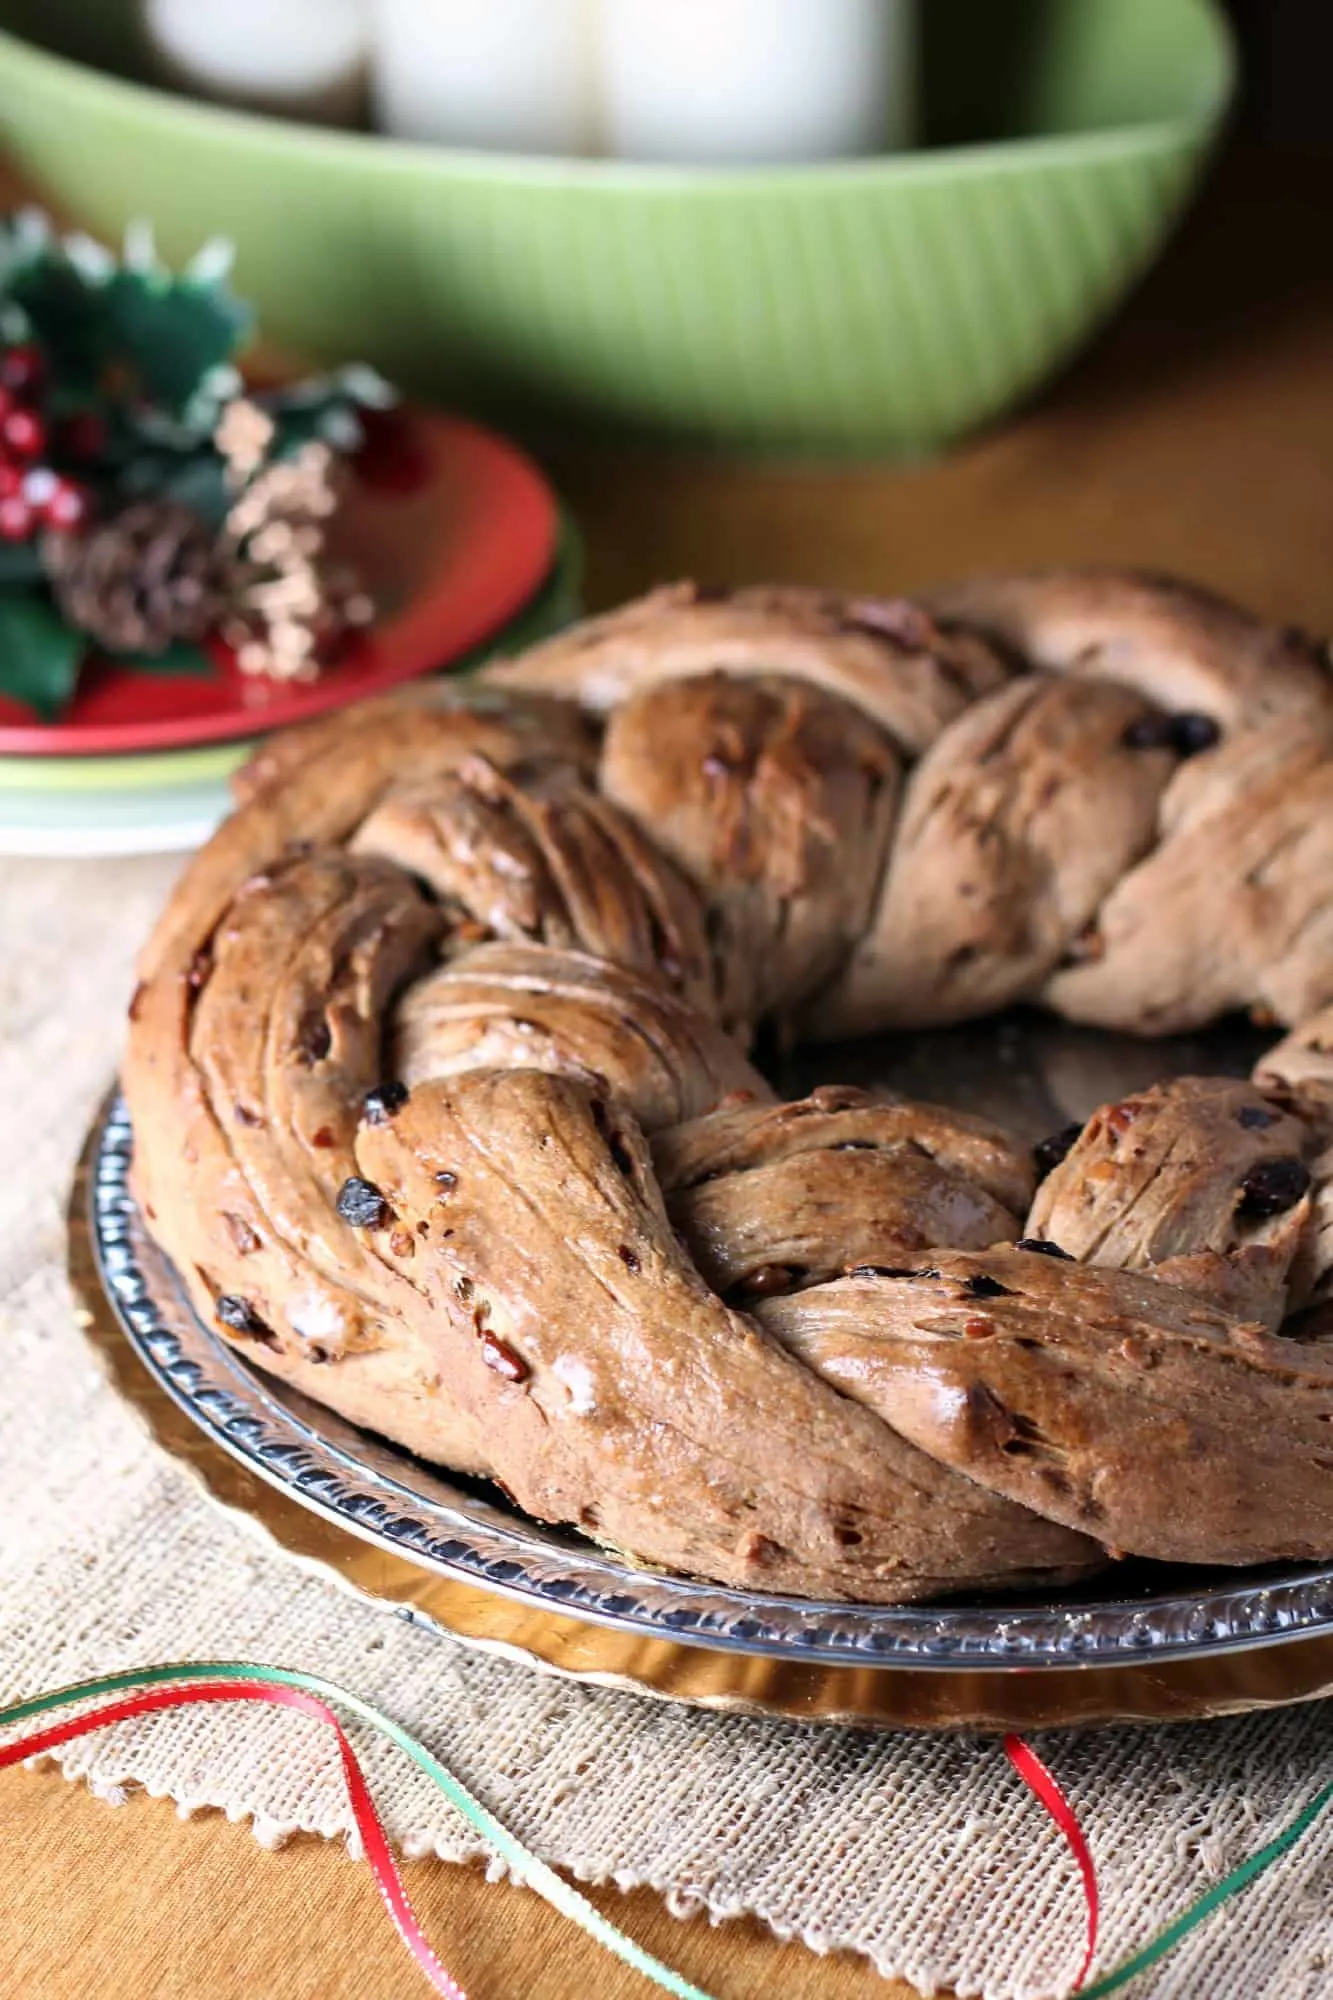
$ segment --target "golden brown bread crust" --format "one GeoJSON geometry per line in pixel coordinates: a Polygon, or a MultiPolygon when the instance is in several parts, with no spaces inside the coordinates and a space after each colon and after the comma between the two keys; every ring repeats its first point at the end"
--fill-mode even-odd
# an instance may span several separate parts
{"type": "Polygon", "coordinates": [[[1209,714],[1225,728],[1254,725],[1281,713],[1327,709],[1330,697],[1327,649],[1299,631],[1273,626],[1197,584],[1146,573],[1087,570],[1056,570],[1008,576],[971,578],[927,594],[925,608],[940,621],[973,631],[1045,673],[1076,675],[1134,688],[1164,710],[1209,714]]]}
{"type": "Polygon", "coordinates": [[[1066,1018],[1152,1035],[1195,1028],[1236,1007],[1254,1006],[1283,1022],[1296,1022],[1333,997],[1333,714],[1297,711],[1249,730],[1236,730],[1208,752],[1182,764],[1163,794],[1157,844],[1107,895],[1079,960],[1053,973],[1040,996],[1066,1018]]]}
{"type": "Polygon", "coordinates": [[[1309,1258],[1314,1186],[1312,1167],[1323,1147],[1319,1125],[1253,1085],[1222,1079],[1190,1079],[1149,1089],[1099,1110],[1041,1186],[1029,1216],[1028,1234],[1056,1242],[1076,1259],[1112,1268],[1152,1272],[1156,1278],[1210,1298],[1237,1319],[1258,1321],[1272,1330],[1306,1303],[1315,1279],[1309,1258]]]}
{"type": "Polygon", "coordinates": [[[1333,1545],[1333,1468],[1327,1443],[1333,1418],[1333,1338],[1283,1339],[1232,1319],[1193,1295],[1139,1274],[1070,1263],[1007,1246],[981,1253],[938,1253],[923,1270],[889,1278],[854,1277],[755,1307],[762,1325],[810,1366],[934,1457],[1018,1502],[1103,1541],[1109,1549],[1173,1562],[1234,1563],[1326,1556],[1333,1545]]]}
{"type": "Polygon", "coordinates": [[[400,1007],[388,1068],[408,1085],[479,1068],[530,1068],[575,1077],[624,1099],[646,1130],[655,1131],[700,1114],[728,1097],[767,1102],[773,1094],[733,1040],[709,1017],[689,1009],[656,978],[584,954],[496,941],[470,949],[421,980],[405,995],[400,1007]]]}
{"type": "Polygon", "coordinates": [[[655,1141],[652,1154],[669,1215],[713,1289],[739,1304],[823,1282],[856,1265],[907,1261],[937,1242],[977,1248],[1018,1237],[1034,1183],[1031,1157],[998,1129],[955,1112],[845,1088],[825,1088],[794,1104],[735,1106],[668,1129],[655,1141]]]}
{"type": "Polygon", "coordinates": [[[1321,1303],[1333,1292],[1333,1035],[1314,1010],[1333,1006],[1333,701],[1316,650],[1184,585],[1065,575],[959,586],[931,607],[792,590],[660,593],[489,673],[471,693],[420,687],[276,740],[241,774],[238,812],[189,866],[143,956],[125,1066],[140,1202],[204,1316],[261,1365],[423,1456],[499,1479],[523,1506],[663,1568],[784,1592],[885,1602],[1083,1575],[1112,1551],[1214,1563],[1333,1553],[1333,1370],[1321,1303]],[[1018,998],[1147,1033],[1246,1004],[1310,1023],[1271,1055],[1257,1085],[1190,1079],[1105,1107],[1037,1177],[1025,1149],[978,1119],[846,1089],[781,1106],[736,1039],[763,1016],[799,1016],[810,1034],[965,1018],[1018,998]]]}
{"type": "Polygon", "coordinates": [[[937,622],[913,602],[787,587],[702,591],[686,583],[665,587],[610,614],[584,623],[519,657],[487,669],[484,681],[511,691],[569,699],[593,714],[608,713],[661,682],[679,683],[700,674],[776,677],[821,690],[860,710],[908,755],[917,755],[977,697],[1001,685],[1010,671],[1004,655],[972,629],[937,622]]]}
{"type": "Polygon", "coordinates": [[[583,719],[565,704],[501,702],[483,690],[458,690],[445,685],[386,698],[282,738],[262,750],[238,780],[242,809],[229,818],[186,867],[142,956],[139,971],[145,980],[188,965],[247,881],[298,846],[308,849],[347,841],[385,794],[422,776],[437,777],[480,753],[503,769],[576,769],[588,763],[593,745],[583,719]]]}
{"type": "Polygon", "coordinates": [[[650,686],[631,695],[609,719],[598,777],[604,792],[668,853],[707,901],[717,951],[723,1020],[743,1032],[761,1013],[784,1013],[834,975],[865,928],[887,854],[898,798],[901,765],[892,744],[857,708],[819,688],[788,680],[713,673],[650,686]]]}
{"type": "Polygon", "coordinates": [[[879,1027],[972,1018],[1035,992],[1087,930],[1112,889],[1154,842],[1159,802],[1177,762],[1167,747],[1135,747],[1134,730],[1159,715],[1140,695],[1113,685],[1023,676],[981,700],[947,728],[911,774],[875,916],[839,978],[811,1011],[820,1037],[837,1037],[879,1027]]]}
{"type": "Polygon", "coordinates": [[[724,1307],[681,1249],[664,1214],[646,1143],[626,1107],[573,1080],[517,1070],[475,1072],[415,1089],[397,1116],[360,1132],[357,1163],[391,1203],[412,1281],[428,1289],[453,1396],[493,1442],[493,1470],[520,1503],[542,1518],[572,1521],[644,1561],[757,1587],[879,1599],[935,1592],[984,1569],[1011,1578],[1089,1567],[1097,1552],[1083,1537],[1042,1524],[910,1447],[796,1363],[749,1319],[724,1307]]]}
{"type": "Polygon", "coordinates": [[[557,765],[527,776],[521,785],[480,754],[447,771],[410,786],[395,786],[362,823],[351,844],[355,852],[381,854],[423,881],[454,917],[475,926],[478,937],[530,941],[589,953],[623,968],[651,973],[693,1006],[711,1014],[717,1011],[716,977],[700,898],[673,865],[612,802],[587,786],[571,768],[557,765]]]}

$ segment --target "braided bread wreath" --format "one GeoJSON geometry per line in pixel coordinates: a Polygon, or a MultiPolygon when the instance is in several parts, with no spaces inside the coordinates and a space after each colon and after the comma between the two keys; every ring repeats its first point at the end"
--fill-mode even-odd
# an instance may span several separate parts
{"type": "Polygon", "coordinates": [[[423,685],[276,740],[242,774],[239,809],[188,867],[144,955],[125,1068],[141,1208],[204,1315],[263,1368],[427,1459],[493,1479],[531,1516],[574,1525],[640,1564],[775,1592],[882,1603],[1071,1580],[1120,1553],[1205,1565],[1333,1556],[1333,1340],[1317,1302],[1333,1293],[1333,679],[1316,647],[1183,584],[1114,575],[1055,574],[962,584],[921,605],[784,589],[663,591],[483,674],[479,686],[423,685]],[[1034,1158],[1000,1129],[959,1113],[843,1087],[780,1104],[743,1050],[765,1016],[809,1039],[970,1019],[1019,1000],[1144,1036],[1188,1029],[1245,1006],[1297,1029],[1247,1082],[1183,1079],[1111,1105],[1034,1158]]]}

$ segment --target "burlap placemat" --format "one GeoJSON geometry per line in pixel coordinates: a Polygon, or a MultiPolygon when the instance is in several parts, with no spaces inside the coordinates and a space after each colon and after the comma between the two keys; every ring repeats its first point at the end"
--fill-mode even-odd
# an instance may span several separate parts
{"type": "MultiPolygon", "coordinates": [[[[845,1733],[714,1717],[575,1687],[466,1652],[307,1575],[210,1505],[151,1444],[107,1387],[75,1328],[63,1277],[65,1192],[86,1125],[114,1067],[134,956],[176,865],[143,860],[92,865],[0,863],[0,1680],[10,1698],[62,1681],[154,1660],[231,1656],[319,1672],[354,1688],[414,1729],[538,1853],[583,1879],[659,1889],[678,1913],[752,1914],[819,1950],[848,1947],[919,1986],[1014,2000],[1064,1992],[1080,1954],[1084,1908],[1060,1838],[990,1742],[845,1733]]],[[[1105,1963],[1129,1953],[1284,1825],[1333,1774],[1333,1717],[1321,1704],[1265,1718],[1161,1731],[1090,1732],[1042,1739],[1093,1841],[1103,1886],[1105,1963]]],[[[219,1807],[274,1843],[295,1829],[344,1835],[350,1826],[336,1763],[314,1725],[284,1713],[206,1711],[125,1727],[63,1753],[64,1769],[108,1793],[136,1784],[189,1808],[219,1807]]],[[[1285,1860],[1203,1927],[1136,1993],[1302,2000],[1333,1992],[1333,1812],[1285,1860]]],[[[366,1757],[390,1830],[408,1852],[474,1858],[476,1842],[420,1774],[374,1743],[366,1757]]]]}

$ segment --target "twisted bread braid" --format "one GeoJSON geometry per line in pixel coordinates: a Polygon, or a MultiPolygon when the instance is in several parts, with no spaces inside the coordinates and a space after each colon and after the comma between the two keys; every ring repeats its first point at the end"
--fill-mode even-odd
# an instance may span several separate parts
{"type": "Polygon", "coordinates": [[[654,1565],[775,1591],[882,1602],[1075,1578],[1119,1552],[1223,1564],[1333,1553],[1333,1350],[1323,1302],[1333,1278],[1333,686],[1314,648],[1182,584],[1059,575],[960,585],[924,606],[789,590],[659,592],[457,689],[420,687],[275,741],[242,774],[239,810],[189,866],[144,954],[125,1065],[141,1205],[204,1315],[264,1367],[420,1455],[499,1480],[520,1505],[654,1565]],[[1240,1004],[1304,1026],[1268,1056],[1255,1083],[1189,1079],[1112,1104],[1038,1160],[983,1120],[848,1088],[781,1105],[743,1054],[749,1028],[767,1015],[810,1037],[968,1018],[1019,999],[1145,1034],[1199,1023],[1240,1004]]]}

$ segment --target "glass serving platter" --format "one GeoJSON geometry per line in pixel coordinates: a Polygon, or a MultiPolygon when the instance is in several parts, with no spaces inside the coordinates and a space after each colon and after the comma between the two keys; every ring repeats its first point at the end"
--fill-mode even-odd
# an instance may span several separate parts
{"type": "MultiPolygon", "coordinates": [[[[128,1186],[133,1137],[122,1101],[111,1098],[91,1131],[71,1205],[71,1270],[85,1325],[116,1384],[165,1448],[190,1468],[216,1501],[247,1517],[296,1558],[423,1623],[559,1673],[719,1707],[843,1722],[990,1728],[1234,1712],[1333,1692],[1333,1563],[1205,1572],[1126,1561],[1092,1582],[1051,1595],[961,1599],[891,1609],[801,1600],[719,1587],[633,1567],[573,1533],[546,1527],[519,1513],[490,1485],[454,1477],[359,1429],[254,1368],[200,1321],[144,1226],[128,1186]]],[[[787,1055],[771,1048],[764,1065],[787,1096],[828,1081],[877,1084],[991,1117],[1034,1140],[1170,1073],[1247,1073],[1266,1038],[1245,1024],[1174,1042],[1145,1043],[1019,1015],[984,1024],[787,1055]]]]}

